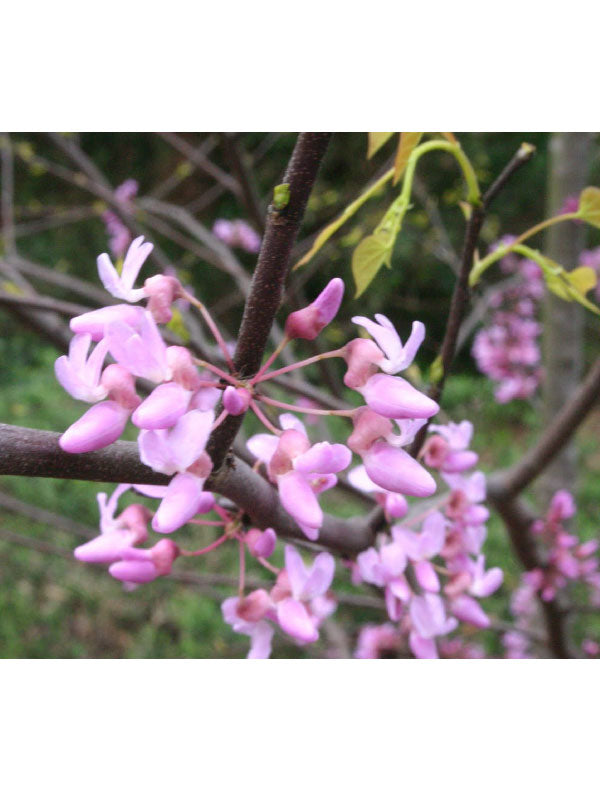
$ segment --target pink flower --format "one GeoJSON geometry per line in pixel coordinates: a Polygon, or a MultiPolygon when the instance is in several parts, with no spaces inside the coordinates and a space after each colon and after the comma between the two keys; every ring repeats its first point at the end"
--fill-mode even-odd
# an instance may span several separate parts
{"type": "Polygon", "coordinates": [[[267,463],[270,478],[277,483],[281,502],[286,511],[294,518],[307,537],[314,540],[318,537],[318,531],[322,524],[323,514],[315,494],[331,485],[331,476],[347,467],[351,459],[351,452],[343,445],[322,442],[311,446],[302,423],[291,414],[280,416],[280,423],[284,430],[280,437],[266,434],[257,434],[249,439],[247,445],[251,453],[257,458],[267,463]]]}
{"type": "Polygon", "coordinates": [[[120,560],[112,563],[108,570],[111,576],[128,584],[141,584],[150,582],[161,576],[170,574],[173,563],[179,554],[179,548],[170,539],[164,539],[149,549],[144,550],[133,547],[128,548],[122,552],[120,560]]]}
{"type": "Polygon", "coordinates": [[[144,243],[144,237],[140,236],[131,243],[123,264],[121,276],[113,265],[108,254],[104,253],[98,257],[97,262],[99,276],[106,290],[115,297],[131,303],[135,303],[147,296],[146,289],[133,290],[133,285],[146,259],[154,247],[150,242],[144,243]]]}
{"type": "Polygon", "coordinates": [[[388,623],[379,626],[371,625],[366,625],[361,628],[354,657],[364,659],[394,658],[398,656],[402,642],[402,638],[394,626],[388,623]]]}
{"type": "Polygon", "coordinates": [[[134,326],[120,320],[113,321],[106,324],[105,333],[109,351],[116,361],[134,375],[158,383],[171,379],[171,374],[167,361],[166,348],[152,315],[146,311],[138,308],[139,313],[134,326]]]}
{"type": "Polygon", "coordinates": [[[344,282],[339,278],[333,278],[325,288],[309,306],[291,313],[286,320],[285,333],[291,339],[303,339],[314,340],[328,323],[335,317],[342,301],[344,290],[344,282]]]}
{"type": "Polygon", "coordinates": [[[143,506],[136,504],[125,509],[119,517],[115,519],[115,515],[118,501],[122,494],[132,487],[128,484],[120,484],[107,501],[107,493],[99,493],[97,497],[100,509],[100,535],[75,549],[74,554],[75,558],[81,561],[91,563],[111,563],[118,560],[126,549],[143,542],[147,539],[147,523],[151,513],[143,506]]]}
{"type": "Polygon", "coordinates": [[[311,643],[318,639],[318,631],[319,617],[313,613],[310,604],[326,593],[332,582],[335,569],[334,558],[328,553],[320,553],[315,559],[311,568],[306,567],[301,557],[294,547],[288,545],[285,549],[285,557],[286,573],[289,584],[290,596],[277,600],[277,619],[280,626],[286,633],[302,643],[311,643]]]}
{"type": "Polygon", "coordinates": [[[91,336],[87,334],[74,335],[70,343],[68,356],[60,356],[55,363],[55,373],[58,380],[66,391],[77,399],[92,403],[102,400],[107,396],[107,389],[100,384],[100,374],[108,349],[105,339],[96,345],[90,356],[87,355],[91,342],[91,336]]]}
{"type": "Polygon", "coordinates": [[[387,358],[383,359],[380,363],[381,370],[389,374],[396,374],[410,366],[419,348],[425,337],[425,328],[422,322],[413,322],[411,333],[404,346],[390,319],[381,314],[375,314],[376,323],[363,316],[352,317],[352,322],[363,326],[374,339],[387,358]]]}
{"type": "Polygon", "coordinates": [[[238,610],[245,603],[237,597],[232,597],[225,600],[221,606],[222,611],[225,622],[233,627],[234,632],[249,636],[251,640],[251,647],[247,657],[261,659],[268,658],[271,652],[271,642],[274,631],[272,627],[266,620],[250,621],[239,615],[238,610]]]}
{"type": "Polygon", "coordinates": [[[230,247],[238,247],[252,253],[256,253],[260,250],[261,238],[244,220],[236,220],[232,221],[219,219],[214,223],[213,230],[214,235],[230,247]]]}

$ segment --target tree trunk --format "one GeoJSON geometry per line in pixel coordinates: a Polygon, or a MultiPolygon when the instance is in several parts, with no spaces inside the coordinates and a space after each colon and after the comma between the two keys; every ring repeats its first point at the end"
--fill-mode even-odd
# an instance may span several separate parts
{"type": "MultiPolygon", "coordinates": [[[[543,317],[543,358],[545,373],[543,388],[543,401],[542,418],[545,428],[572,395],[581,379],[583,364],[583,309],[575,303],[568,303],[548,292],[544,300],[543,317]]],[[[556,133],[551,136],[549,148],[550,153],[546,216],[558,214],[568,196],[579,194],[587,180],[592,133],[556,133]]],[[[548,228],[544,244],[544,253],[570,271],[578,265],[578,257],[584,246],[585,226],[567,222],[548,228]]],[[[576,479],[577,453],[573,439],[557,456],[540,479],[539,490],[540,502],[545,506],[554,492],[560,488],[573,491],[576,479]]]]}

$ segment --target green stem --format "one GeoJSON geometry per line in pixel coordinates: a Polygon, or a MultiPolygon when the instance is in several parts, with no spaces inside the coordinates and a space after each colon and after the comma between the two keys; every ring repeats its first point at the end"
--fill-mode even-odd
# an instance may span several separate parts
{"type": "MultiPolygon", "coordinates": [[[[526,254],[523,250],[522,242],[531,237],[540,231],[560,222],[577,219],[579,218],[577,211],[569,213],[562,214],[543,221],[537,224],[523,233],[511,244],[499,247],[483,259],[477,262],[471,271],[469,278],[469,285],[472,287],[478,282],[481,276],[491,265],[500,260],[510,252],[514,251],[526,254]]],[[[537,252],[524,248],[531,253],[537,252]]],[[[532,258],[532,255],[526,256],[532,258]]]]}

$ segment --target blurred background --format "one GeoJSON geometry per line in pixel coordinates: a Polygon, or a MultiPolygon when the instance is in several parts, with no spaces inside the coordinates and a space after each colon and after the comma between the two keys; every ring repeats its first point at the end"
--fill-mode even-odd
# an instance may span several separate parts
{"type": "MultiPolygon", "coordinates": [[[[0,288],[2,295],[34,293],[93,308],[107,301],[96,273],[96,256],[110,248],[106,214],[112,190],[131,178],[139,183],[130,200],[132,217],[157,248],[158,268],[173,267],[216,316],[234,340],[243,307],[242,283],[250,277],[257,256],[243,248],[217,241],[212,231],[217,220],[245,220],[259,236],[273,186],[279,183],[294,144],[295,134],[84,134],[64,136],[16,133],[2,138],[2,242],[0,248],[0,288]]],[[[216,658],[245,656],[248,642],[223,623],[219,603],[235,591],[237,557],[235,549],[222,548],[162,579],[128,594],[103,569],[75,563],[70,553],[78,543],[95,535],[98,523],[97,491],[112,491],[113,486],[80,482],[0,476],[0,656],[7,658],[216,658]]],[[[463,197],[463,184],[452,157],[437,152],[419,163],[412,207],[397,242],[391,270],[382,269],[366,293],[355,301],[350,268],[352,251],[361,238],[372,231],[398,190],[388,186],[360,210],[307,266],[293,273],[279,318],[313,298],[336,274],[346,281],[347,293],[339,314],[321,337],[323,349],[335,348],[356,334],[351,315],[385,313],[404,336],[415,318],[424,321],[428,332],[413,378],[425,377],[441,343],[465,222],[458,203],[463,197]]],[[[485,189],[525,140],[536,146],[536,156],[509,184],[487,218],[481,240],[489,247],[503,235],[520,233],[569,201],[569,181],[600,184],[600,154],[597,137],[571,141],[580,175],[561,175],[552,151],[565,145],[546,133],[458,133],[485,189]]],[[[0,422],[61,431],[81,415],[82,405],[68,396],[54,378],[53,362],[65,349],[65,315],[24,310],[0,304],[0,422]]],[[[548,402],[543,387],[530,398],[497,404],[492,381],[478,372],[471,351],[474,335],[490,319],[486,292],[503,274],[494,269],[473,298],[478,313],[468,320],[452,377],[447,382],[442,406],[451,420],[471,419],[475,426],[474,444],[486,473],[512,465],[540,432],[548,402]]],[[[390,164],[395,150],[390,142],[370,161],[366,159],[367,134],[335,134],[312,196],[295,254],[295,261],[308,249],[315,235],[390,164]]],[[[377,598],[351,584],[339,568],[335,587],[341,597],[337,613],[324,625],[319,643],[300,649],[276,636],[273,657],[336,657],[352,655],[361,624],[384,621],[377,598]]],[[[572,483],[578,503],[577,534],[585,540],[599,535],[600,412],[594,411],[578,433],[576,455],[563,463],[557,480],[572,483]]],[[[499,518],[492,514],[486,548],[487,562],[505,569],[505,584],[485,605],[499,617],[506,617],[510,593],[521,573],[499,518]]],[[[570,346],[577,354],[574,377],[563,380],[565,393],[598,352],[597,320],[569,305],[570,346]]],[[[305,372],[306,381],[344,399],[351,396],[341,382],[341,365],[331,361],[305,372]]],[[[326,509],[347,517],[366,508],[359,497],[336,489],[323,498],[326,509]]],[[[599,247],[600,233],[569,223],[564,226],[574,251],[599,247]]],[[[483,633],[489,653],[501,655],[498,630],[483,633]]],[[[183,317],[172,326],[175,335],[187,336],[183,317]]],[[[543,339],[553,320],[546,306],[543,339]]],[[[314,354],[308,345],[295,351],[300,357],[314,354]]],[[[533,488],[532,500],[544,495],[544,486],[533,488]]]]}

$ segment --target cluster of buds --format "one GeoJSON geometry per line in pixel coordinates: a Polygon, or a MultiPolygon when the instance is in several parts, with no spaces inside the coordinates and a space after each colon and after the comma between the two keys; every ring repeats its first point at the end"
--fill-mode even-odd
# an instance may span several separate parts
{"type": "MultiPolygon", "coordinates": [[[[529,398],[535,394],[542,376],[540,365],[541,356],[538,340],[542,328],[536,320],[540,300],[545,289],[540,267],[533,261],[520,258],[511,252],[499,262],[504,274],[515,276],[508,285],[496,291],[489,302],[493,310],[491,324],[479,331],[474,340],[472,352],[480,371],[496,382],[495,397],[499,403],[506,403],[516,398],[529,398]]],[[[513,238],[507,237],[498,244],[510,244],[513,238]]]]}
{"type": "MultiPolygon", "coordinates": [[[[477,658],[482,656],[482,649],[463,643],[460,639],[442,640],[438,651],[436,640],[453,632],[461,621],[477,629],[489,627],[490,620],[478,601],[495,592],[504,578],[499,567],[486,570],[482,547],[486,537],[486,523],[489,513],[485,505],[485,478],[482,472],[470,472],[478,461],[477,453],[468,449],[473,431],[471,423],[464,421],[459,424],[431,425],[432,434],[426,441],[422,453],[425,464],[438,471],[450,490],[421,513],[408,514],[408,506],[399,495],[375,493],[391,523],[391,534],[381,534],[377,545],[360,554],[353,568],[354,582],[364,581],[383,590],[390,622],[383,626],[369,626],[359,635],[356,657],[372,658],[405,652],[407,642],[412,654],[418,658],[454,657],[477,658]]],[[[356,486],[366,489],[364,472],[356,471],[350,476],[356,486]]]]}
{"type": "MultiPolygon", "coordinates": [[[[600,542],[595,539],[582,543],[577,536],[567,531],[563,523],[576,515],[576,507],[572,494],[560,489],[552,498],[546,515],[533,523],[531,531],[543,551],[544,565],[523,574],[520,585],[511,597],[511,610],[516,620],[517,630],[506,633],[503,639],[507,658],[525,658],[534,657],[536,642],[535,632],[540,629],[540,603],[553,601],[560,595],[572,594],[579,586],[586,586],[590,595],[590,605],[600,608],[600,564],[596,555],[600,542]]],[[[589,656],[594,648],[588,644],[583,649],[589,656]]]]}

